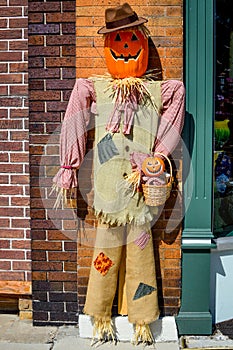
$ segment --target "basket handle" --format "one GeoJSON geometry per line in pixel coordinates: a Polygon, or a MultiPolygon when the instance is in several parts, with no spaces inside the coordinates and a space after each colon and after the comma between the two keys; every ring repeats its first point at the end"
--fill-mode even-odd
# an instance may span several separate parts
{"type": "Polygon", "coordinates": [[[168,161],[170,169],[170,177],[169,182],[171,182],[173,177],[173,172],[172,165],[170,160],[167,156],[162,153],[158,152],[154,152],[153,154],[154,158],[156,155],[159,155],[163,157],[168,161]]]}

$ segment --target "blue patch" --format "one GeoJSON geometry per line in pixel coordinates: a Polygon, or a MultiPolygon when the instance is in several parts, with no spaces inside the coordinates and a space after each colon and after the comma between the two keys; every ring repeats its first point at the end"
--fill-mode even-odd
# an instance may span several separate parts
{"type": "Polygon", "coordinates": [[[156,290],[156,288],[149,285],[145,284],[141,282],[140,283],[135,293],[133,300],[136,300],[142,297],[150,294],[154,291],[156,290]]]}
{"type": "Polygon", "coordinates": [[[97,145],[98,151],[99,160],[101,164],[105,163],[106,162],[110,159],[116,155],[119,155],[118,149],[112,139],[112,137],[110,133],[109,133],[103,137],[99,142],[97,145]]]}

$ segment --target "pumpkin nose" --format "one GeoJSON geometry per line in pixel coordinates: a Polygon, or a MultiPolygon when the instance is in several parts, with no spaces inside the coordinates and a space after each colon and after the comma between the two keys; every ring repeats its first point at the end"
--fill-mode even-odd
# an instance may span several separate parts
{"type": "Polygon", "coordinates": [[[124,48],[128,48],[128,44],[126,43],[125,42],[124,48]]]}

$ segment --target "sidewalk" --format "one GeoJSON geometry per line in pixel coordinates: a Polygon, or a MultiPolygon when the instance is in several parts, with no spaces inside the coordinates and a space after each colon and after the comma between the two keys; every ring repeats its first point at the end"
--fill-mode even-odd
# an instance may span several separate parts
{"type": "MultiPolygon", "coordinates": [[[[104,350],[109,350],[114,347],[117,350],[135,350],[135,347],[130,342],[118,342],[117,344],[109,342],[101,345],[97,343],[91,346],[91,340],[82,338],[79,337],[79,331],[78,327],[74,326],[50,327],[52,326],[44,327],[33,327],[32,322],[27,320],[19,320],[18,315],[0,314],[0,350],[75,350],[90,350],[98,347],[104,350]]],[[[162,350],[173,350],[173,344],[161,344],[155,349],[162,350]]],[[[136,347],[136,349],[140,350],[144,348],[142,344],[136,347]]],[[[156,348],[153,346],[147,346],[148,350],[156,348]]]]}
{"type": "MultiPolygon", "coordinates": [[[[91,346],[91,340],[80,338],[78,326],[46,327],[33,327],[32,322],[27,320],[19,320],[18,315],[0,314],[0,350],[88,350],[97,348],[102,350],[109,350],[114,348],[117,350],[140,350],[144,349],[169,350],[174,350],[174,344],[168,343],[161,343],[146,347],[142,344],[135,347],[131,343],[127,342],[110,343],[101,344],[97,343],[91,346]]],[[[213,349],[233,349],[233,340],[218,333],[216,336],[212,337],[182,337],[180,340],[180,349],[186,348],[195,349],[213,349]]]]}
{"type": "MultiPolygon", "coordinates": [[[[80,338],[78,326],[46,327],[33,327],[32,322],[28,320],[19,320],[18,315],[4,314],[0,314],[0,350],[88,350],[98,348],[105,350],[109,350],[114,347],[117,350],[136,350],[134,349],[142,350],[145,346],[141,345],[135,346],[128,342],[118,342],[117,344],[109,342],[102,344],[97,343],[91,346],[91,339],[80,338]]],[[[173,344],[160,344],[156,349],[161,350],[173,350],[173,344]]],[[[155,349],[154,346],[148,346],[147,349],[155,349]]]]}

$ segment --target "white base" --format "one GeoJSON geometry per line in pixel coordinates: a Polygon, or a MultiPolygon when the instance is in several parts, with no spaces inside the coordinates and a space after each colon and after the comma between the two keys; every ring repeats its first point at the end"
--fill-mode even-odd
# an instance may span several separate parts
{"type": "MultiPolygon", "coordinates": [[[[171,316],[167,316],[156,321],[150,324],[150,328],[153,335],[156,343],[178,343],[178,337],[176,325],[175,318],[171,316]]],[[[113,324],[116,331],[116,334],[119,341],[131,341],[133,337],[134,331],[133,324],[129,323],[128,318],[129,317],[123,316],[112,317],[113,324]]],[[[93,325],[91,317],[86,315],[79,315],[79,334],[81,338],[93,338],[93,325]]]]}
{"type": "MultiPolygon", "coordinates": [[[[211,274],[210,303],[210,308],[213,318],[214,323],[224,322],[233,318],[233,300],[232,296],[233,282],[233,268],[232,270],[233,262],[233,249],[229,250],[218,250],[212,250],[211,255],[211,274]]],[[[225,239],[229,238],[233,238],[233,237],[225,237],[225,239]]]]}

